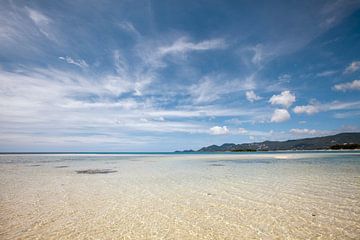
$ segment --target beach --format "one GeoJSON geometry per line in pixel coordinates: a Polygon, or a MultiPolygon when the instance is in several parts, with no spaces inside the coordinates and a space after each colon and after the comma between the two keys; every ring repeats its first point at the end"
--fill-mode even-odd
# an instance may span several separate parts
{"type": "Polygon", "coordinates": [[[360,235],[360,152],[284,152],[278,153],[198,154],[0,154],[0,239],[6,239],[358,239],[360,235]]]}

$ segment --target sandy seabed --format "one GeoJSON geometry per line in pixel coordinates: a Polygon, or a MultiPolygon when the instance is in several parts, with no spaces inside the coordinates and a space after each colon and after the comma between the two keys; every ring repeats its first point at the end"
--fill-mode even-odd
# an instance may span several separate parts
{"type": "Polygon", "coordinates": [[[162,155],[0,155],[0,239],[360,239],[360,153],[284,153],[270,154],[162,155]]]}

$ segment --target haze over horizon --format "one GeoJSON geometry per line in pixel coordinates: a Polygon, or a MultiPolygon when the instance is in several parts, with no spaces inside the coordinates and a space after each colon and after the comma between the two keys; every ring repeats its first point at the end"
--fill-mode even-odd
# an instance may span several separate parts
{"type": "Polygon", "coordinates": [[[83,1],[2,1],[0,11],[0,151],[170,151],[186,149],[198,149],[204,146],[229,142],[238,143],[271,140],[282,140],[329,135],[344,132],[360,132],[360,0],[318,1],[83,1]]]}

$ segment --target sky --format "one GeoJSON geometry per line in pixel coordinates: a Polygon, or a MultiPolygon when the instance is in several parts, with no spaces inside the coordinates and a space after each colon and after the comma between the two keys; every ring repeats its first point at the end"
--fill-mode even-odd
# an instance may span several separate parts
{"type": "Polygon", "coordinates": [[[144,0],[130,1],[94,1],[90,0],[48,1],[4,1],[0,5],[0,151],[168,151],[194,149],[213,144],[254,142],[268,140],[282,140],[329,135],[341,132],[355,132],[360,130],[360,0],[306,1],[187,1],[144,0]]]}

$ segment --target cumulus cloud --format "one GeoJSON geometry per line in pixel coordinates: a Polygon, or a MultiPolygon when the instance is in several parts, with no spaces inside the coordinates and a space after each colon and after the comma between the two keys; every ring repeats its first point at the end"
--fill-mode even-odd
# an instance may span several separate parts
{"type": "Polygon", "coordinates": [[[261,99],[261,97],[256,95],[254,91],[246,91],[245,96],[246,94],[246,99],[251,102],[253,102],[261,99]]]}
{"type": "Polygon", "coordinates": [[[296,106],[293,110],[294,113],[299,114],[306,114],[311,115],[319,112],[320,110],[318,106],[312,105],[304,105],[302,106],[296,106]]]}
{"type": "Polygon", "coordinates": [[[296,100],[296,98],[294,94],[293,94],[289,91],[284,91],[279,95],[273,95],[269,100],[269,102],[273,105],[281,105],[287,107],[291,106],[296,100]]]}
{"type": "Polygon", "coordinates": [[[290,115],[288,111],[285,109],[276,109],[273,113],[272,117],[271,118],[271,122],[276,122],[274,123],[282,122],[286,121],[290,119],[290,115]]]}
{"type": "Polygon", "coordinates": [[[360,90],[360,80],[353,80],[355,81],[339,84],[334,85],[333,89],[339,91],[345,91],[343,92],[350,90],[360,90]]]}
{"type": "Polygon", "coordinates": [[[349,74],[357,71],[360,69],[360,61],[355,61],[353,62],[347,67],[346,68],[344,71],[345,74],[349,74]]]}
{"type": "Polygon", "coordinates": [[[59,59],[64,61],[70,64],[76,65],[77,66],[81,68],[87,68],[88,66],[88,65],[85,60],[81,59],[74,59],[68,56],[64,57],[59,57],[59,59]]]}
{"type": "Polygon", "coordinates": [[[230,131],[229,130],[227,127],[228,126],[213,126],[215,127],[211,127],[210,130],[210,134],[213,135],[222,135],[229,134],[230,131]]]}

